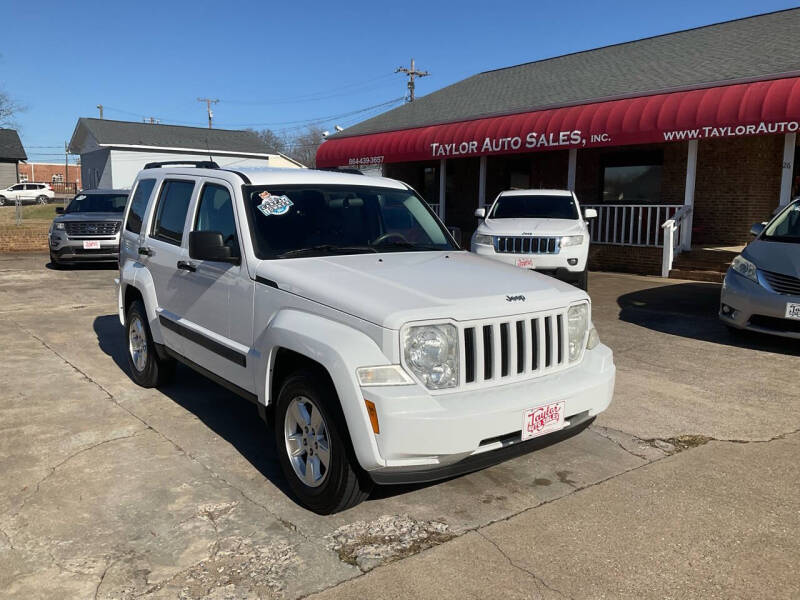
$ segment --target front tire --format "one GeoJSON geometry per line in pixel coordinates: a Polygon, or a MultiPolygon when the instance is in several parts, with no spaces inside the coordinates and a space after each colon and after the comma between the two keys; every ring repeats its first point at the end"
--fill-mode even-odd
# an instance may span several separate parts
{"type": "Polygon", "coordinates": [[[329,514],[345,510],[363,501],[369,494],[372,484],[358,466],[348,435],[345,421],[335,392],[327,379],[312,371],[302,370],[288,377],[281,389],[276,403],[274,427],[278,458],[283,472],[294,494],[302,505],[319,514],[329,514]]]}
{"type": "Polygon", "coordinates": [[[175,361],[171,359],[163,359],[158,356],[151,334],[144,306],[141,300],[136,300],[130,304],[126,313],[126,339],[128,351],[127,356],[132,379],[139,385],[146,388],[158,387],[168,382],[174,374],[175,368],[175,361]]]}
{"type": "Polygon", "coordinates": [[[56,257],[52,250],[49,254],[50,262],[51,267],[56,270],[60,269],[62,265],[61,264],[56,257]]]}
{"type": "Polygon", "coordinates": [[[4,206],[7,200],[4,196],[0,196],[0,206],[4,206]]]}

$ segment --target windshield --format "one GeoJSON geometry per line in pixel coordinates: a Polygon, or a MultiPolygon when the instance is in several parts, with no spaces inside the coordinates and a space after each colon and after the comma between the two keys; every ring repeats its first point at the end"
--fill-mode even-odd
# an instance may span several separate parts
{"type": "Polygon", "coordinates": [[[762,239],[774,241],[800,243],[800,201],[796,201],[789,205],[785,210],[776,217],[772,223],[768,225],[763,234],[762,239]]]}
{"type": "Polygon", "coordinates": [[[246,186],[244,197],[256,255],[261,259],[284,258],[330,254],[348,254],[373,252],[440,250],[450,250],[455,248],[448,233],[442,228],[425,202],[412,191],[363,186],[324,185],[316,186],[246,186]]]}
{"type": "Polygon", "coordinates": [[[70,203],[64,212],[68,213],[103,212],[119,213],[123,212],[127,202],[128,194],[78,194],[70,203]]]}
{"type": "Polygon", "coordinates": [[[509,195],[498,198],[489,216],[492,219],[548,218],[559,219],[578,219],[578,212],[573,197],[569,195],[509,195]]]}

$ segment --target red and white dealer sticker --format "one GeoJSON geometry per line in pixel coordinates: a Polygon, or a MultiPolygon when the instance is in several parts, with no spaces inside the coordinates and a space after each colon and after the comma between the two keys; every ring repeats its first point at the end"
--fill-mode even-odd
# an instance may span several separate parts
{"type": "Polygon", "coordinates": [[[522,434],[521,439],[525,440],[543,435],[563,429],[564,425],[564,418],[565,402],[560,402],[524,410],[523,417],[522,434]]]}
{"type": "Polygon", "coordinates": [[[521,268],[534,269],[534,264],[533,259],[528,257],[518,258],[516,261],[516,266],[521,268]]]}

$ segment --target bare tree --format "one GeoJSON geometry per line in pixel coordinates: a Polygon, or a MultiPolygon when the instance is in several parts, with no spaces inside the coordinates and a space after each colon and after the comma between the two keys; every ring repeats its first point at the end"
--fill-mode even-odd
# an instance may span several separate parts
{"type": "Polygon", "coordinates": [[[309,168],[315,167],[316,151],[324,140],[323,132],[322,128],[316,125],[312,125],[307,127],[305,131],[297,135],[290,141],[288,155],[309,168]]]}
{"type": "Polygon", "coordinates": [[[267,147],[267,151],[271,153],[287,153],[287,140],[270,129],[257,130],[253,129],[248,129],[257,135],[265,145],[267,147]]]}
{"type": "Polygon", "coordinates": [[[0,90],[0,127],[14,127],[16,123],[14,120],[15,115],[23,109],[20,106],[14,103],[6,93],[0,90]]]}

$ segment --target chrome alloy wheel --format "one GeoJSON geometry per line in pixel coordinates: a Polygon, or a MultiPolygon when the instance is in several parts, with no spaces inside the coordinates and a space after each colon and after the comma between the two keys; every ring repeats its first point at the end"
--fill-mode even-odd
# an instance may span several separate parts
{"type": "Polygon", "coordinates": [[[284,424],[284,436],[286,449],[289,460],[298,478],[306,485],[310,487],[317,487],[325,481],[329,470],[330,458],[330,440],[327,426],[322,414],[314,402],[306,397],[298,396],[291,400],[287,409],[284,424]]]}
{"type": "Polygon", "coordinates": [[[144,326],[140,318],[136,316],[131,321],[129,325],[129,350],[132,361],[137,371],[142,372],[146,368],[148,356],[147,340],[144,326]]]}

